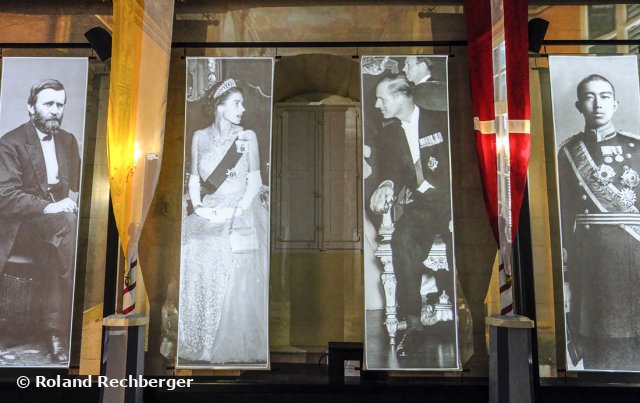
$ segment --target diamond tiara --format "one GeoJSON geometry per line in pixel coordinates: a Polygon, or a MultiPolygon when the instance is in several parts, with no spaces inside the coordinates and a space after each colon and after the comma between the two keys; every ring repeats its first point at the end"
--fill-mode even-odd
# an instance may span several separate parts
{"type": "Polygon", "coordinates": [[[229,78],[230,79],[225,80],[215,92],[213,96],[214,99],[217,98],[230,89],[236,87],[236,83],[233,79],[229,78]]]}

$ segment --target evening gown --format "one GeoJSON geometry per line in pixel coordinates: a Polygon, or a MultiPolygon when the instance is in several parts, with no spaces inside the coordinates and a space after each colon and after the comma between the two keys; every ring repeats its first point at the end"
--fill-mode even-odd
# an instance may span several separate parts
{"type": "MultiPolygon", "coordinates": [[[[268,227],[268,207],[264,206],[260,196],[256,194],[249,209],[234,219],[233,228],[253,226],[258,237],[259,247],[254,252],[240,254],[232,252],[229,240],[230,220],[220,223],[213,223],[195,214],[183,214],[178,336],[178,365],[264,365],[268,360],[268,287],[268,247],[267,243],[268,227]]],[[[234,168],[227,173],[227,177],[217,191],[202,198],[203,207],[236,207],[245,192],[249,163],[248,154],[243,154],[234,168]]],[[[236,134],[223,138],[214,137],[212,128],[208,128],[204,140],[199,141],[198,154],[198,172],[201,179],[206,180],[224,156],[230,147],[235,147],[236,134]]],[[[186,199],[184,205],[186,211],[186,199]]]]}

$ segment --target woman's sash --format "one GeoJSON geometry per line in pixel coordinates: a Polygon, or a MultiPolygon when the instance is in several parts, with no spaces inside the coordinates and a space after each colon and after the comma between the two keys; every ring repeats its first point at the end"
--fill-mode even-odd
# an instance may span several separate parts
{"type": "Polygon", "coordinates": [[[205,195],[214,193],[222,184],[226,180],[228,171],[234,168],[242,156],[242,153],[237,152],[236,145],[237,136],[231,143],[231,145],[222,159],[218,164],[214,170],[203,183],[203,192],[205,195]]]}

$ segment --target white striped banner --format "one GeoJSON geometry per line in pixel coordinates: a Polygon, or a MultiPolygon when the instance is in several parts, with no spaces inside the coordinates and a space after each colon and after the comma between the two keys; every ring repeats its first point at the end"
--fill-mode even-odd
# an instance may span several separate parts
{"type": "Polygon", "coordinates": [[[134,311],[136,304],[136,275],[138,268],[138,255],[137,250],[132,248],[130,251],[130,257],[125,275],[123,294],[123,305],[122,314],[128,314],[134,311]]]}

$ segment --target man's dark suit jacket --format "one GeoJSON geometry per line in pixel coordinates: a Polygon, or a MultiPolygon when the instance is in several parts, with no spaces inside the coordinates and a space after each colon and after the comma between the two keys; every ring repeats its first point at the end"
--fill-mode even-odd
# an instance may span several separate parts
{"type": "MultiPolygon", "coordinates": [[[[419,118],[418,133],[420,141],[424,146],[419,149],[423,176],[433,187],[423,193],[419,192],[416,172],[404,131],[399,120],[395,119],[388,121],[373,139],[366,138],[366,144],[372,147],[371,162],[372,174],[366,181],[366,199],[369,205],[371,195],[383,180],[391,180],[394,184],[394,194],[397,198],[393,209],[394,213],[395,229],[391,243],[393,250],[393,262],[396,275],[398,304],[401,314],[419,316],[421,311],[420,280],[422,274],[426,269],[423,262],[428,256],[437,234],[441,236],[447,247],[449,271],[437,271],[436,282],[439,291],[444,290],[449,296],[453,295],[452,258],[451,234],[449,228],[451,213],[448,122],[446,112],[430,111],[419,108],[419,118]],[[427,145],[427,139],[440,136],[443,142],[427,145]],[[410,192],[407,197],[406,190],[410,192]]],[[[379,220],[380,215],[370,214],[374,221],[379,220]]],[[[377,229],[380,224],[374,223],[377,229]]]]}
{"type": "MultiPolygon", "coordinates": [[[[403,215],[419,218],[419,222],[410,222],[405,224],[423,226],[429,222],[429,232],[442,233],[449,232],[448,225],[451,218],[448,121],[446,112],[432,111],[419,108],[419,138],[423,139],[440,133],[443,139],[441,143],[420,148],[420,152],[423,176],[435,189],[430,189],[423,193],[418,192],[416,174],[409,147],[404,131],[398,118],[385,122],[379,133],[366,142],[372,149],[370,164],[372,168],[372,174],[366,183],[366,200],[368,205],[372,193],[382,181],[389,179],[394,182],[394,192],[396,196],[405,187],[410,190],[412,202],[402,205],[403,215]]],[[[403,217],[399,217],[399,221],[405,221],[403,217]]]]}
{"type": "MultiPolygon", "coordinates": [[[[30,121],[3,135],[0,139],[0,220],[2,224],[0,231],[0,272],[2,271],[12,248],[20,227],[21,222],[26,219],[43,214],[44,209],[51,201],[49,197],[46,167],[42,148],[34,124],[30,121]]],[[[77,192],[79,188],[80,162],[79,150],[76,137],[62,129],[54,135],[56,153],[59,172],[59,194],[67,195],[69,190],[77,192]]]]}
{"type": "Polygon", "coordinates": [[[431,77],[425,82],[415,85],[412,89],[413,98],[416,105],[422,108],[433,111],[448,111],[447,83],[443,81],[438,81],[431,77]]]}

